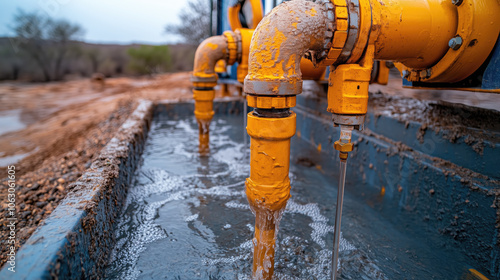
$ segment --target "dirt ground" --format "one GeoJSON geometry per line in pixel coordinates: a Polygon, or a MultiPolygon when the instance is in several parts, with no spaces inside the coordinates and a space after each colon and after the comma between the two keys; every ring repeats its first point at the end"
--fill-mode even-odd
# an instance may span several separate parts
{"type": "MultiPolygon", "coordinates": [[[[6,253],[8,236],[7,217],[8,202],[7,197],[7,165],[15,165],[17,232],[17,249],[29,238],[36,228],[53,210],[69,190],[69,185],[77,179],[90,165],[92,160],[113,136],[115,132],[135,108],[137,99],[164,100],[162,99],[181,100],[191,99],[189,73],[166,74],[150,78],[119,78],[107,79],[104,85],[88,80],[83,80],[42,84],[0,83],[0,169],[2,189],[0,200],[4,214],[0,215],[0,240],[2,256],[6,253]],[[23,128],[17,131],[13,123],[22,123],[16,128],[23,128]],[[16,131],[1,133],[10,128],[16,131]],[[18,114],[17,119],[12,113],[18,114]]],[[[0,265],[4,263],[7,258],[1,258],[0,265]]]]}
{"type": "MultiPolygon", "coordinates": [[[[43,84],[33,84],[0,82],[0,181],[3,187],[0,196],[3,213],[8,209],[7,190],[7,165],[15,165],[17,232],[16,248],[19,248],[31,235],[39,224],[47,217],[70,190],[69,186],[89,167],[93,159],[113,136],[117,130],[135,108],[138,99],[163,100],[187,100],[192,98],[190,76],[188,72],[160,75],[153,78],[117,78],[107,79],[104,85],[88,80],[81,80],[43,84]]],[[[428,91],[419,92],[418,97],[464,103],[490,109],[500,110],[500,95],[478,94],[465,92],[451,93],[428,91]]],[[[388,88],[373,84],[369,89],[374,92],[381,90],[391,95],[415,96],[416,92],[401,89],[401,80],[395,78],[390,81],[388,88]]],[[[7,214],[1,214],[0,219],[0,236],[1,252],[4,257],[8,247],[6,243],[8,235],[7,214]]],[[[1,258],[0,267],[5,262],[6,258],[1,258]]]]}

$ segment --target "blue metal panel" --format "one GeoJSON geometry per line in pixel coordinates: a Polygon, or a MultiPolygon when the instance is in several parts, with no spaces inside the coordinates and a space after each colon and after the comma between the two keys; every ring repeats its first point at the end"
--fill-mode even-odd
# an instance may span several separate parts
{"type": "Polygon", "coordinates": [[[491,58],[489,63],[484,72],[483,77],[481,89],[500,89],[500,37],[499,37],[493,50],[491,58]]]}

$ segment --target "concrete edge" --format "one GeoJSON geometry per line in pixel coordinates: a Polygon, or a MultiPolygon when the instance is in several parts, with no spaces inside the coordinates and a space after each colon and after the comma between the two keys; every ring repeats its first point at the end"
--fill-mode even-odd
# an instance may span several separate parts
{"type": "Polygon", "coordinates": [[[16,256],[15,273],[8,270],[8,262],[0,272],[0,279],[77,279],[100,278],[108,261],[114,242],[114,220],[120,211],[125,200],[128,187],[132,181],[134,172],[139,162],[152,119],[154,106],[153,102],[146,100],[140,100],[138,106],[128,119],[121,126],[116,134],[101,151],[99,157],[94,160],[90,168],[74,183],[73,189],[61,202],[53,212],[20,249],[16,256]]]}

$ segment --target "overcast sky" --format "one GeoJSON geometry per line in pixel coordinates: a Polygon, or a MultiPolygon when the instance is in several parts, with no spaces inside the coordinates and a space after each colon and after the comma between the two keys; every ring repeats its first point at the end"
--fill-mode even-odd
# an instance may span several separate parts
{"type": "Polygon", "coordinates": [[[12,36],[13,34],[8,26],[12,26],[13,17],[19,7],[26,12],[36,11],[46,14],[55,19],[64,19],[82,26],[85,31],[84,40],[88,42],[103,43],[150,43],[157,44],[178,42],[179,38],[173,35],[164,34],[164,28],[166,24],[171,23],[175,24],[179,23],[177,14],[186,4],[186,0],[14,0],[0,0],[0,36],[12,36]]]}

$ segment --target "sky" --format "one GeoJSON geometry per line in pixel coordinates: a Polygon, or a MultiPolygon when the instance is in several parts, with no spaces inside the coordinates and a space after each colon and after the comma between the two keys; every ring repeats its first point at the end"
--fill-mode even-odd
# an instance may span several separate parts
{"type": "Polygon", "coordinates": [[[27,12],[35,12],[43,13],[54,19],[64,19],[82,26],[85,31],[83,41],[94,43],[116,43],[123,44],[136,43],[159,44],[180,42],[180,37],[170,34],[165,34],[164,29],[167,24],[176,24],[180,22],[177,15],[180,10],[187,5],[187,0],[15,0],[0,0],[0,37],[15,35],[8,27],[13,25],[13,18],[19,8],[27,12]]]}

